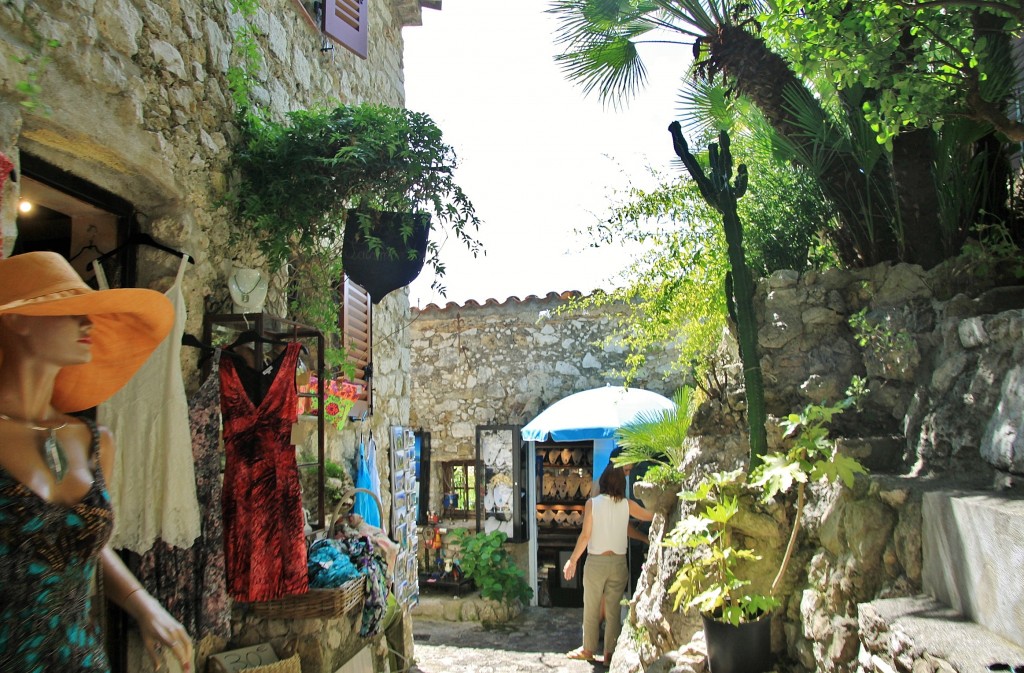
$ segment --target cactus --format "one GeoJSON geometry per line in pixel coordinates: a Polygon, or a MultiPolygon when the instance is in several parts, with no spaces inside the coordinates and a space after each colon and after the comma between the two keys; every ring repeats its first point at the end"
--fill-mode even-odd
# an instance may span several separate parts
{"type": "Polygon", "coordinates": [[[672,122],[669,127],[675,151],[696,183],[703,198],[722,215],[732,279],[732,296],[727,298],[734,307],[746,394],[750,450],[749,468],[753,469],[762,462],[761,457],[767,452],[766,421],[763,380],[757,348],[757,323],[754,316],[753,301],[754,286],[750,271],[745,261],[741,227],[736,208],[737,201],[746,192],[748,177],[746,165],[741,163],[737,168],[735,183],[730,185],[733,170],[729,136],[724,130],[720,134],[718,144],[713,143],[709,145],[710,175],[706,174],[689,149],[678,122],[672,122]]]}

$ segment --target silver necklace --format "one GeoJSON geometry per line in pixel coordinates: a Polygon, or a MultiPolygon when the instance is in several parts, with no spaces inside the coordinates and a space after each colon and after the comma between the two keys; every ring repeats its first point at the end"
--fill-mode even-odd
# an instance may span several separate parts
{"type": "Polygon", "coordinates": [[[29,421],[13,418],[4,414],[0,413],[0,419],[20,424],[33,430],[48,433],[40,450],[43,459],[57,483],[61,482],[67,469],[68,462],[64,449],[57,437],[56,433],[68,425],[68,420],[56,426],[39,426],[29,421]]]}
{"type": "Polygon", "coordinates": [[[242,290],[238,281],[237,274],[232,274],[231,280],[240,294],[242,301],[241,303],[246,304],[250,302],[250,294],[256,290],[261,285],[263,281],[262,275],[259,275],[255,284],[248,290],[242,290]]]}

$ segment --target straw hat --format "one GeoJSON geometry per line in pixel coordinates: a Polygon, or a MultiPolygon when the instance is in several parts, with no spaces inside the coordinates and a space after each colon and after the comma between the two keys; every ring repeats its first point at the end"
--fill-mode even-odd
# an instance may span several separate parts
{"type": "Polygon", "coordinates": [[[93,407],[108,399],[130,379],[170,331],[174,316],[173,306],[162,293],[146,289],[116,289],[96,291],[89,287],[61,255],[51,252],[31,252],[0,260],[0,314],[16,314],[41,316],[87,315],[93,323],[91,363],[63,367],[56,379],[52,403],[61,412],[79,411],[93,407]]]}

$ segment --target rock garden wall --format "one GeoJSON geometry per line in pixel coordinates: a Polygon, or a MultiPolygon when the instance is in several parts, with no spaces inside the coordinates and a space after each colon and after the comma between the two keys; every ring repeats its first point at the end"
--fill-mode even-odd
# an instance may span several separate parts
{"type": "MultiPolygon", "coordinates": [[[[779,418],[812,403],[840,400],[853,375],[866,376],[870,392],[860,412],[848,411],[833,425],[842,450],[860,459],[872,472],[849,489],[816,487],[809,496],[800,545],[780,593],[783,604],[773,621],[773,647],[806,669],[823,671],[948,670],[942,660],[905,642],[893,651],[862,644],[878,635],[860,633],[859,606],[875,599],[919,594],[922,589],[922,494],[948,488],[1019,494],[1024,480],[1021,385],[1024,350],[1024,286],[976,276],[964,262],[949,262],[929,272],[907,265],[883,265],[865,270],[816,273],[779,272],[759,285],[760,343],[769,415],[769,450],[780,446],[779,418]]],[[[613,671],[704,670],[700,643],[689,641],[700,625],[699,618],[673,611],[667,589],[679,561],[678,552],[658,544],[682,513],[672,489],[649,488],[638,493],[667,516],[656,517],[648,563],[631,605],[637,621],[621,637],[613,671]]],[[[734,385],[722,399],[709,402],[698,411],[691,432],[696,435],[686,470],[739,466],[746,460],[741,391],[734,385]]],[[[754,591],[766,589],[791,527],[781,507],[754,507],[739,523],[737,532],[765,557],[762,573],[753,572],[754,591]]]]}

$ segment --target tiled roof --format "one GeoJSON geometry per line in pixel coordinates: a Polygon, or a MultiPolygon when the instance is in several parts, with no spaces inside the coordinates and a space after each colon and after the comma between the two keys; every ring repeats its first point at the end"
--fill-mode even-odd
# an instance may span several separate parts
{"type": "Polygon", "coordinates": [[[520,298],[513,295],[502,301],[492,298],[487,299],[482,302],[470,299],[461,304],[454,302],[448,302],[443,306],[433,303],[427,304],[424,308],[412,307],[411,311],[423,313],[432,311],[439,312],[464,308],[476,308],[521,305],[531,303],[544,303],[563,302],[573,298],[583,296],[580,291],[571,290],[560,292],[550,292],[542,296],[531,294],[520,298]]]}

